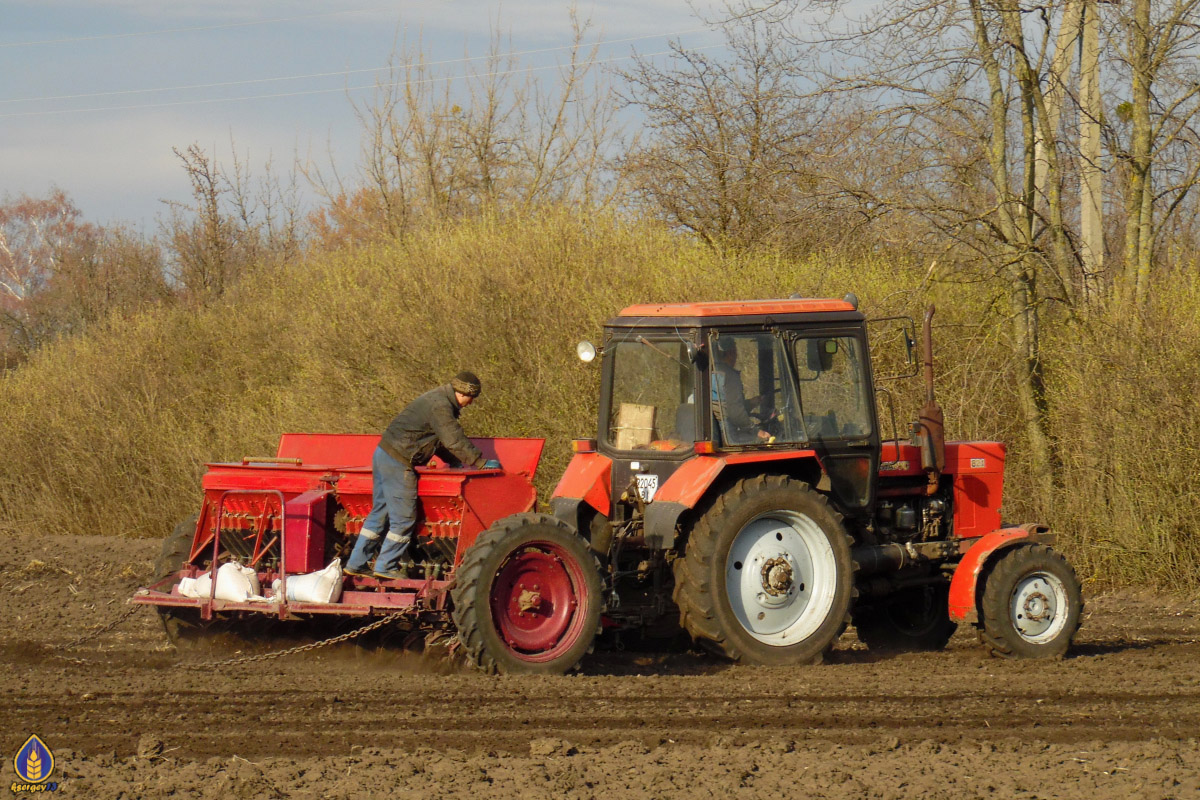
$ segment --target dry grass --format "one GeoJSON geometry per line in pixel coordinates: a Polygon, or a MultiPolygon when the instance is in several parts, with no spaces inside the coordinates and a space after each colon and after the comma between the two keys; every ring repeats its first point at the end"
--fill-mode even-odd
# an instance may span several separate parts
{"type": "MultiPolygon", "coordinates": [[[[1001,439],[1010,443],[1006,519],[1044,519],[1056,526],[1088,579],[1179,588],[1196,587],[1198,555],[1191,536],[1197,515],[1191,482],[1198,438],[1190,419],[1200,341],[1199,284],[1173,298],[1136,337],[1125,323],[1105,317],[1049,343],[1055,423],[1063,464],[1059,497],[1031,497],[1025,475],[1020,423],[1008,384],[1010,352],[1004,323],[978,284],[925,283],[925,267],[879,258],[849,261],[832,257],[793,262],[771,254],[721,255],[654,226],[551,210],[526,219],[482,220],[432,227],[401,241],[323,254],[249,276],[209,308],[159,308],[42,349],[29,363],[0,380],[0,397],[9,421],[0,431],[0,526],[60,532],[160,537],[197,505],[203,462],[271,453],[283,431],[377,431],[410,399],[465,367],[484,381],[484,397],[463,416],[469,433],[547,437],[539,488],[546,495],[567,462],[569,438],[595,434],[597,370],[574,359],[574,344],[581,338],[598,338],[603,320],[629,303],[858,293],[868,314],[920,313],[928,302],[937,302],[938,388],[952,437],[1001,439]]],[[[914,380],[898,389],[897,418],[903,427],[920,403],[920,385],[914,380]]]]}
{"type": "Polygon", "coordinates": [[[1121,309],[1113,309],[1052,342],[1058,363],[1053,389],[1056,400],[1054,426],[1062,456],[1060,496],[1047,518],[1073,541],[1081,571],[1098,582],[1114,586],[1138,586],[1192,592],[1200,588],[1200,502],[1195,481],[1200,468],[1200,429],[1196,424],[1196,398],[1200,396],[1200,281],[1181,275],[1170,292],[1157,298],[1141,319],[1132,319],[1121,309]]]}

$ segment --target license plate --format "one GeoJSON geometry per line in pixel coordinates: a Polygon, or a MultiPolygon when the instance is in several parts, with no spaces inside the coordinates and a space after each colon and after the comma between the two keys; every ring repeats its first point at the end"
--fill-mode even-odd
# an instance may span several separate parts
{"type": "Polygon", "coordinates": [[[640,474],[636,476],[637,488],[639,495],[644,502],[651,502],[657,490],[659,482],[659,476],[652,474],[640,474]]]}

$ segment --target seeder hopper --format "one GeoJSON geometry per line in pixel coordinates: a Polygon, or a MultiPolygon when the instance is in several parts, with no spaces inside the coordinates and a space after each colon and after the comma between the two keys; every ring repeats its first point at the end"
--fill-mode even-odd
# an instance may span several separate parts
{"type": "Polygon", "coordinates": [[[473,443],[489,458],[500,460],[502,470],[451,469],[438,459],[419,469],[420,522],[415,536],[422,558],[405,564],[409,578],[397,580],[345,576],[344,588],[333,603],[291,598],[287,583],[322,569],[338,558],[344,561],[372,504],[371,456],[380,438],[373,434],[283,434],[275,457],[246,457],[239,463],[210,463],[202,481],[204,499],[199,515],[181,522],[164,542],[156,567],[161,579],[135,596],[133,602],[156,606],[172,640],[186,629],[217,618],[264,614],[288,621],[318,615],[366,616],[402,612],[414,623],[447,621],[447,594],[453,570],[480,534],[498,519],[532,510],[537,495],[532,482],[545,440],[526,438],[474,438],[473,443]],[[230,562],[253,570],[264,599],[219,599],[217,569],[230,562]],[[206,595],[195,597],[180,593],[185,580],[208,575],[206,595]]]}

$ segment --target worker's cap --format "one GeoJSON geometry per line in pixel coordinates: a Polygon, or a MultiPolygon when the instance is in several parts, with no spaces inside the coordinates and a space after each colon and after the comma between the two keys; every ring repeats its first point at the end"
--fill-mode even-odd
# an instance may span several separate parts
{"type": "Polygon", "coordinates": [[[463,371],[455,375],[451,382],[453,390],[464,395],[472,397],[477,397],[481,391],[481,383],[479,378],[473,373],[469,371],[463,371]]]}

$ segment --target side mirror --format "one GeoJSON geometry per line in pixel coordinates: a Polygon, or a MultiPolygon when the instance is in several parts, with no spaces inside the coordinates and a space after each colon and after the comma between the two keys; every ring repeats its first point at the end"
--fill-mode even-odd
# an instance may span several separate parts
{"type": "Polygon", "coordinates": [[[838,351],[838,343],[836,339],[808,339],[807,344],[807,366],[809,371],[816,373],[827,371],[832,368],[834,357],[838,351]]]}
{"type": "Polygon", "coordinates": [[[589,363],[593,361],[597,354],[597,348],[590,342],[585,340],[577,343],[576,351],[578,358],[585,363],[589,363]]]}
{"type": "Polygon", "coordinates": [[[872,347],[873,359],[883,359],[876,362],[876,383],[892,380],[915,377],[919,370],[916,354],[917,342],[915,332],[915,321],[909,316],[891,316],[871,319],[866,322],[875,329],[887,322],[887,325],[872,336],[872,347]],[[905,357],[903,366],[897,364],[899,353],[895,346],[895,339],[897,335],[904,348],[905,357]],[[886,374],[894,370],[895,374],[886,374]],[[879,349],[881,342],[884,348],[879,349]]]}

